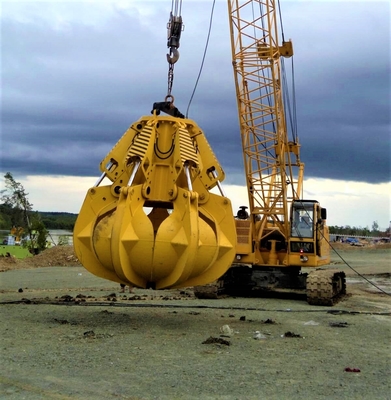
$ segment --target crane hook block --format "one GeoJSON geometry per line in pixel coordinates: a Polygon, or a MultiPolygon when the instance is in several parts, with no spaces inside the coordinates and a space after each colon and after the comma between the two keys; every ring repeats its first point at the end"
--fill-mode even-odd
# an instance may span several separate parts
{"type": "Polygon", "coordinates": [[[173,64],[177,62],[179,58],[179,53],[178,49],[180,46],[180,41],[181,33],[183,29],[183,24],[181,16],[174,16],[171,11],[169,21],[167,25],[167,46],[170,50],[168,55],[167,53],[167,59],[168,63],[173,64]]]}
{"type": "Polygon", "coordinates": [[[77,257],[86,269],[97,276],[116,282],[143,288],[161,289],[187,287],[207,284],[219,278],[228,270],[235,257],[236,236],[235,223],[230,199],[210,192],[214,187],[218,187],[225,176],[202,131],[193,120],[168,116],[161,116],[154,112],[153,116],[144,116],[130,126],[119,141],[101,162],[100,167],[102,175],[95,185],[88,190],[74,228],[74,247],[77,257]]]}

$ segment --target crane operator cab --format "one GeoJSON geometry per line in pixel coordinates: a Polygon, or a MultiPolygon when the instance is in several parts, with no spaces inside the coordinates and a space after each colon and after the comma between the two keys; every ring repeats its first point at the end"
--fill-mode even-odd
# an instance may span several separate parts
{"type": "Polygon", "coordinates": [[[322,208],[318,202],[314,200],[298,200],[293,202],[291,216],[291,227],[290,244],[289,248],[290,252],[290,261],[297,265],[302,265],[307,267],[323,265],[329,263],[328,227],[326,225],[326,219],[327,213],[325,208],[322,208]]]}

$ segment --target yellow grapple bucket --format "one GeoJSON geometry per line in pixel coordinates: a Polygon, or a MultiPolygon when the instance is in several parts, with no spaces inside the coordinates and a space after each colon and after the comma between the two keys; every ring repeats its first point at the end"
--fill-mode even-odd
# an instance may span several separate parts
{"type": "Polygon", "coordinates": [[[165,289],[201,285],[212,282],[224,274],[230,266],[235,256],[236,235],[234,218],[229,198],[209,192],[216,186],[221,189],[220,183],[224,178],[224,173],[199,127],[191,120],[153,114],[140,119],[131,126],[101,163],[102,176],[93,188],[89,189],[74,228],[74,248],[77,256],[85,268],[97,276],[117,282],[144,288],[165,289]],[[110,185],[102,185],[108,178],[110,185]]]}

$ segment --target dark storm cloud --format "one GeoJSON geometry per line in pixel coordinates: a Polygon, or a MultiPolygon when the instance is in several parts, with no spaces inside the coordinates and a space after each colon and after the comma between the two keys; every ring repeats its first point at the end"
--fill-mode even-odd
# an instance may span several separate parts
{"type": "MultiPolygon", "coordinates": [[[[107,8],[107,14],[91,22],[92,17],[99,15],[99,11],[79,17],[81,3],[66,3],[67,18],[65,22],[56,24],[52,17],[44,19],[45,9],[41,4],[40,18],[29,18],[26,12],[7,11],[7,2],[2,8],[2,171],[10,171],[16,176],[31,174],[59,174],[85,176],[97,175],[99,163],[130,125],[140,117],[150,113],[153,102],[163,100],[167,89],[167,64],[165,57],[166,23],[171,2],[162,10],[162,3],[146,2],[152,10],[145,16],[136,8],[125,10],[107,8]]],[[[390,181],[390,55],[388,7],[386,3],[334,2],[328,3],[301,3],[285,2],[284,34],[294,39],[297,105],[299,136],[302,147],[302,159],[306,165],[306,176],[377,183],[390,181]]],[[[199,84],[189,111],[189,117],[195,120],[204,131],[226,173],[228,183],[242,184],[243,165],[230,52],[229,34],[225,2],[217,2],[210,44],[199,84]]],[[[185,114],[200,66],[206,38],[211,2],[205,2],[202,13],[195,2],[187,2],[182,11],[186,26],[182,36],[179,60],[175,67],[173,91],[178,109],[185,114]]]]}
{"type": "Polygon", "coordinates": [[[302,149],[302,156],[306,164],[306,175],[314,177],[340,177],[345,180],[362,181],[375,183],[386,182],[390,180],[390,106],[387,101],[389,94],[388,72],[386,68],[379,70],[374,69],[361,74],[354,71],[337,75],[336,71],[323,74],[324,81],[317,85],[319,90],[305,97],[305,93],[311,93],[309,87],[298,97],[299,107],[299,113],[302,149]],[[314,105],[319,105],[320,109],[314,113],[314,105]]]}
{"type": "Polygon", "coordinates": [[[306,10],[309,14],[303,21],[303,14],[297,3],[289,4],[292,18],[285,21],[294,32],[296,79],[299,134],[302,147],[302,158],[306,165],[306,177],[318,177],[378,183],[390,181],[390,131],[391,127],[390,80],[390,10],[388,2],[356,2],[306,2],[306,10]]]}
{"type": "Polygon", "coordinates": [[[2,152],[2,170],[11,171],[18,175],[38,174],[94,175],[98,170],[98,164],[126,129],[134,115],[138,117],[143,114],[142,103],[152,104],[149,82],[146,77],[155,75],[155,71],[142,50],[143,46],[149,47],[147,40],[142,44],[129,34],[129,25],[141,36],[149,37],[136,16],[116,13],[106,25],[95,27],[73,24],[63,31],[45,23],[37,24],[31,22],[23,23],[7,18],[3,19],[2,26],[3,54],[2,83],[2,129],[3,135],[2,152]],[[141,67],[141,74],[135,74],[137,64],[141,67]]]}

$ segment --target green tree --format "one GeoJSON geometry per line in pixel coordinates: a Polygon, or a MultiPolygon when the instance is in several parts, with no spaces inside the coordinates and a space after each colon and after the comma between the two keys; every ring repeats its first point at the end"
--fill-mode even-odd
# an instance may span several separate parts
{"type": "Polygon", "coordinates": [[[32,254],[38,254],[42,251],[46,249],[47,240],[48,232],[45,226],[42,221],[38,212],[36,212],[31,218],[30,231],[29,240],[27,240],[25,245],[26,245],[32,254]]]}
{"type": "Polygon", "coordinates": [[[0,229],[5,229],[9,230],[13,225],[11,221],[12,208],[3,204],[0,204],[0,229]]]}
{"type": "Polygon", "coordinates": [[[32,253],[36,254],[45,249],[48,232],[40,217],[38,212],[32,213],[33,206],[28,199],[28,194],[21,183],[15,181],[11,173],[7,172],[4,176],[5,180],[5,189],[0,191],[2,204],[1,210],[7,210],[10,215],[10,221],[12,226],[24,228],[28,235],[26,245],[32,253]]]}
{"type": "Polygon", "coordinates": [[[375,236],[379,234],[379,226],[377,221],[373,221],[372,226],[372,232],[373,236],[375,236]]]}
{"type": "Polygon", "coordinates": [[[5,180],[5,189],[1,191],[1,200],[5,207],[8,207],[11,212],[11,222],[13,226],[29,227],[29,219],[28,214],[32,209],[33,205],[29,202],[28,198],[28,194],[21,183],[15,181],[11,173],[7,172],[4,176],[5,180]]]}

